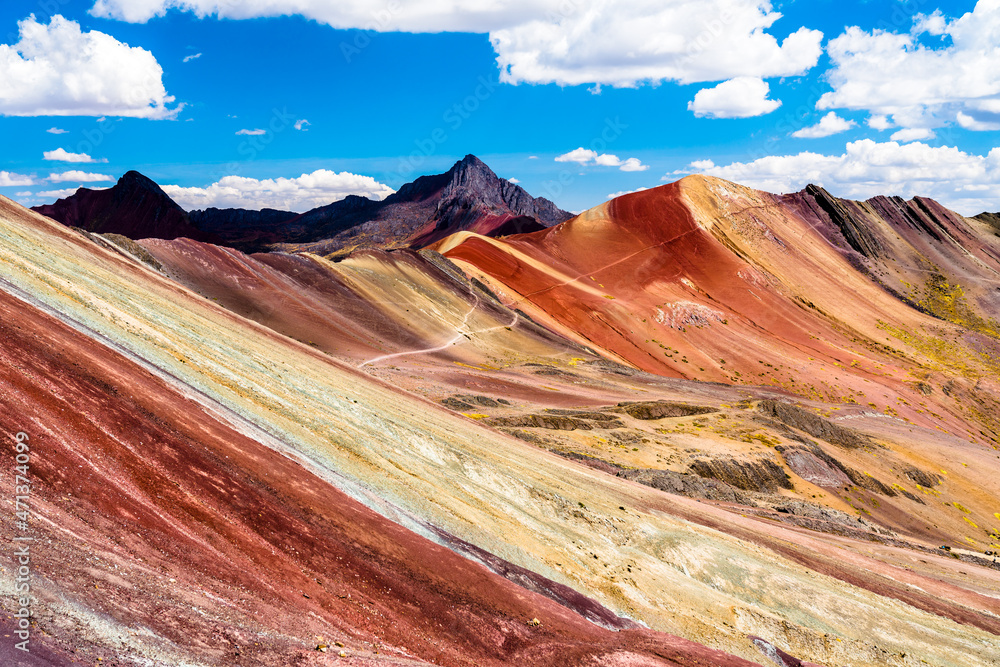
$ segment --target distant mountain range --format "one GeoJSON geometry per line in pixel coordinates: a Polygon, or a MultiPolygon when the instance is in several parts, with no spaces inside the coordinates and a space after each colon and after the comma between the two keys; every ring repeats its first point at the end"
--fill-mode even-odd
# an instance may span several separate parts
{"type": "Polygon", "coordinates": [[[135,171],[129,171],[120,178],[113,188],[101,190],[81,188],[74,194],[52,204],[33,207],[34,210],[69,226],[78,227],[94,233],[115,233],[134,239],[147,238],[173,239],[183,237],[206,241],[219,240],[193,226],[187,213],[166,194],[155,182],[135,171]]]}
{"type": "MultiPolygon", "coordinates": [[[[321,664],[326,650],[370,664],[475,667],[909,664],[909,655],[936,665],[996,664],[1000,472],[1000,215],[964,217],[927,198],[839,199],[817,186],[780,196],[703,175],[615,198],[548,228],[567,214],[513,186],[470,155],[443,175],[420,178],[383,202],[353,197],[302,215],[278,211],[182,211],[150,180],[131,171],[110,191],[85,191],[44,210],[98,233],[84,235],[0,197],[0,420],[4,433],[29,433],[31,461],[32,534],[45,576],[32,580],[43,603],[30,650],[51,665],[93,664],[100,655],[136,656],[160,664],[321,664]],[[121,235],[203,234],[215,243],[186,238],[130,240],[121,235]],[[319,252],[246,253],[222,243],[319,252]]],[[[10,612],[0,617],[3,634],[14,636],[10,612]]]]}
{"type": "Polygon", "coordinates": [[[262,251],[274,248],[289,250],[308,250],[322,254],[345,253],[358,248],[424,247],[463,229],[491,237],[537,231],[565,221],[573,216],[545,198],[534,198],[518,185],[499,177],[477,157],[469,154],[445,173],[418,178],[381,202],[354,195],[301,214],[279,210],[210,209],[185,212],[156,183],[134,170],[124,174],[115,186],[106,190],[79,189],[75,195],[33,209],[63,223],[97,233],[116,233],[132,239],[152,238],[169,239],[184,237],[235,247],[245,251],[262,251]]]}

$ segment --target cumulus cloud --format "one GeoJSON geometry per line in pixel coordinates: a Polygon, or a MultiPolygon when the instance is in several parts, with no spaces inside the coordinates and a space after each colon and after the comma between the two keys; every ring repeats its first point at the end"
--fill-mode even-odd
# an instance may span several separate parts
{"type": "Polygon", "coordinates": [[[18,174],[6,171],[0,171],[0,187],[12,187],[33,185],[34,181],[30,176],[18,174]]]}
{"type": "Polygon", "coordinates": [[[857,126],[856,121],[843,119],[834,112],[829,112],[815,125],[801,129],[792,133],[792,137],[803,138],[822,138],[843,132],[857,126]]]}
{"type": "Polygon", "coordinates": [[[57,150],[43,152],[43,158],[48,161],[58,161],[72,163],[106,163],[107,159],[96,160],[89,155],[84,153],[72,153],[68,152],[62,148],[55,149],[57,150]]]}
{"type": "Polygon", "coordinates": [[[234,134],[239,135],[257,136],[266,134],[266,130],[262,129],[252,129],[254,130],[246,129],[241,129],[234,134]]]}
{"type": "Polygon", "coordinates": [[[186,210],[204,209],[209,207],[258,209],[269,208],[302,212],[340,200],[351,194],[377,199],[383,199],[395,191],[371,177],[344,172],[336,172],[321,169],[296,178],[258,179],[236,176],[226,176],[205,188],[164,185],[162,189],[186,210]]]}
{"type": "Polygon", "coordinates": [[[109,35],[96,31],[82,32],[79,23],[54,15],[48,25],[41,24],[32,16],[18,23],[20,35],[18,44],[0,44],[0,114],[10,116],[93,116],[108,115],[159,119],[175,117],[181,107],[168,108],[175,98],[168,95],[162,82],[162,69],[150,52],[118,41],[109,35]]]}
{"type": "Polygon", "coordinates": [[[633,190],[624,191],[620,191],[613,193],[607,195],[607,199],[613,199],[625,195],[644,191],[648,189],[647,187],[639,187],[633,190]]]}
{"type": "MultiPolygon", "coordinates": [[[[41,191],[35,193],[35,197],[44,200],[53,200],[66,198],[76,193],[79,188],[64,188],[66,189],[61,189],[41,191]]],[[[105,187],[88,188],[94,190],[105,190],[105,187]]]]}
{"type": "Polygon", "coordinates": [[[376,9],[364,2],[333,2],[322,0],[97,0],[91,10],[92,15],[142,23],[173,8],[234,20],[294,13],[335,27],[418,33],[443,31],[489,33],[504,83],[605,84],[615,86],[633,86],[643,82],[674,81],[684,83],[718,81],[744,76],[771,77],[798,75],[815,66],[821,53],[822,33],[802,27],[794,31],[781,42],[767,32],[781,16],[768,0],[566,0],[511,0],[503,3],[461,0],[398,3],[394,10],[376,9]]]}
{"type": "Polygon", "coordinates": [[[903,128],[893,133],[890,137],[891,141],[907,142],[931,139],[935,137],[935,132],[928,128],[903,128]]]}
{"type": "Polygon", "coordinates": [[[618,156],[611,154],[600,154],[593,150],[580,147],[569,152],[556,157],[555,162],[573,162],[583,166],[591,165],[617,167],[623,172],[646,171],[650,166],[642,164],[640,160],[634,157],[621,160],[618,156]]]}
{"type": "Polygon", "coordinates": [[[47,180],[54,183],[63,182],[76,182],[80,183],[113,181],[115,180],[112,176],[96,173],[90,173],[77,170],[71,170],[60,173],[51,173],[47,180]]]}
{"type": "Polygon", "coordinates": [[[966,129],[974,131],[996,131],[1000,130],[1000,122],[990,122],[978,120],[960,111],[957,114],[956,119],[959,125],[966,129]]]}
{"type": "Polygon", "coordinates": [[[838,196],[863,199],[877,195],[926,196],[934,198],[965,215],[973,215],[985,210],[1000,211],[1000,148],[994,148],[986,155],[969,154],[954,147],[935,147],[919,142],[904,144],[892,141],[882,143],[866,139],[847,144],[842,155],[826,155],[810,152],[789,155],[764,157],[753,161],[699,169],[692,162],[691,169],[767,191],[779,193],[798,191],[811,182],[820,185],[838,196]]]}
{"type": "Polygon", "coordinates": [[[619,0],[615,2],[583,2],[578,10],[554,19],[540,17],[517,26],[490,31],[504,83],[557,83],[561,85],[600,83],[616,86],[633,86],[642,81],[672,81],[687,83],[724,80],[743,76],[762,77],[799,75],[816,65],[821,52],[822,33],[801,27],[780,43],[766,31],[782,15],[771,11],[771,3],[751,0],[725,0],[646,2],[639,0],[619,0]]]}
{"type": "Polygon", "coordinates": [[[507,179],[510,183],[517,184],[519,184],[521,181],[519,179],[515,178],[511,178],[507,179]]]}
{"type": "Polygon", "coordinates": [[[868,126],[876,130],[881,131],[889,129],[895,125],[884,115],[873,115],[868,118],[866,122],[868,126]]]}
{"type": "Polygon", "coordinates": [[[301,131],[309,131],[304,127],[312,124],[309,121],[305,119],[298,119],[294,124],[294,129],[301,131]]]}
{"type": "Polygon", "coordinates": [[[706,160],[701,160],[693,161],[689,166],[690,170],[697,172],[703,172],[710,169],[714,168],[716,165],[712,160],[708,159],[706,160]]]}
{"type": "Polygon", "coordinates": [[[867,110],[878,117],[890,117],[895,125],[905,129],[931,129],[957,122],[968,129],[990,128],[1000,120],[1000,51],[997,47],[997,37],[1000,33],[1000,3],[995,0],[980,0],[973,11],[950,21],[938,12],[930,16],[917,15],[911,33],[900,34],[877,30],[867,32],[857,27],[848,28],[842,35],[830,41],[827,48],[832,64],[828,79],[833,89],[820,98],[818,108],[867,110]],[[924,35],[949,39],[935,40],[941,46],[928,46],[920,42],[924,35]]]}
{"type": "Polygon", "coordinates": [[[639,159],[633,157],[625,160],[619,165],[620,170],[626,172],[631,172],[644,171],[649,169],[649,165],[643,165],[639,159]]]}
{"type": "Polygon", "coordinates": [[[582,165],[588,164],[596,159],[599,154],[595,151],[580,147],[554,158],[556,162],[575,162],[582,165]]]}
{"type": "Polygon", "coordinates": [[[53,127],[46,130],[47,133],[59,135],[68,133],[68,131],[57,127],[53,127]]]}
{"type": "Polygon", "coordinates": [[[697,160],[688,164],[686,168],[672,171],[664,175],[660,180],[664,182],[675,180],[672,176],[682,176],[697,173],[706,173],[717,167],[712,159],[706,159],[704,160],[697,160]]]}
{"type": "Polygon", "coordinates": [[[714,87],[700,90],[688,105],[688,109],[694,112],[695,116],[714,118],[742,118],[758,116],[772,112],[781,105],[781,101],[769,99],[770,85],[758,77],[738,77],[721,83],[714,87]]]}

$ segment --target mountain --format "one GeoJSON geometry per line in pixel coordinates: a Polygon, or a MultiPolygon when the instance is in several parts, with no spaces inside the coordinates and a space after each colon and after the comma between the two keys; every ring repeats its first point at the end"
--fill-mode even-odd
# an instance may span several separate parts
{"type": "Polygon", "coordinates": [[[534,198],[521,187],[499,177],[479,159],[470,154],[443,174],[421,177],[401,187],[399,191],[380,201],[354,195],[301,214],[271,209],[258,210],[209,208],[185,213],[155,182],[133,170],[125,174],[112,189],[102,190],[79,189],[75,195],[32,209],[63,223],[97,233],[116,233],[132,239],[151,238],[170,239],[184,237],[202,241],[212,241],[253,252],[279,247],[283,250],[346,254],[357,248],[423,247],[464,229],[493,237],[541,230],[573,217],[544,198],[534,198]]]}
{"type": "Polygon", "coordinates": [[[992,230],[994,234],[1000,236],[1000,213],[993,213],[985,212],[975,216],[975,219],[985,224],[992,230]]]}
{"type": "Polygon", "coordinates": [[[978,332],[1000,337],[1000,291],[995,288],[1000,270],[1000,248],[998,218],[985,214],[972,219],[961,216],[929,198],[916,197],[908,201],[898,197],[879,196],[860,202],[836,198],[818,186],[809,186],[802,192],[783,196],[781,201],[799,213],[837,249],[838,253],[885,290],[914,308],[944,320],[960,324],[978,332]]]}
{"type": "Polygon", "coordinates": [[[265,248],[272,244],[282,242],[305,231],[302,227],[292,227],[286,224],[300,215],[297,213],[266,208],[259,210],[240,209],[236,208],[220,209],[212,207],[207,209],[189,211],[188,215],[192,225],[204,233],[215,236],[224,244],[247,248],[265,248]]]}
{"type": "MultiPolygon", "coordinates": [[[[703,665],[991,664],[996,656],[1000,485],[1000,344],[991,297],[998,239],[983,222],[961,217],[928,199],[851,202],[814,187],[781,197],[706,176],[616,198],[550,228],[499,238],[462,230],[422,249],[359,249],[335,261],[315,254],[253,253],[194,240],[82,235],[0,197],[0,429],[30,435],[31,514],[34,615],[32,650],[91,664],[108,655],[157,664],[325,664],[343,650],[349,663],[380,665],[703,665]]],[[[18,536],[14,522],[0,522],[0,540],[18,536]]],[[[448,185],[424,181],[432,194],[448,185]]]]}
{"type": "Polygon", "coordinates": [[[520,233],[546,228],[573,217],[544,198],[534,198],[519,186],[499,177],[484,163],[473,155],[468,155],[443,174],[419,177],[382,201],[377,202],[355,197],[308,212],[291,223],[303,225],[306,233],[292,240],[293,244],[324,254],[366,247],[424,247],[459,231],[471,231],[487,236],[494,236],[501,232],[520,233]]]}
{"type": "Polygon", "coordinates": [[[299,215],[269,211],[265,213],[210,210],[192,212],[191,217],[200,229],[220,236],[227,244],[247,250],[264,250],[270,245],[278,245],[286,250],[307,250],[321,254],[346,254],[357,248],[421,248],[456,232],[466,230],[490,236],[529,232],[546,228],[572,217],[545,198],[534,198],[519,186],[499,177],[477,157],[468,155],[443,174],[424,176],[402,186],[399,191],[381,201],[353,195],[299,215]]]}
{"type": "MultiPolygon", "coordinates": [[[[0,426],[7,433],[27,432],[32,487],[30,532],[40,549],[31,551],[33,602],[32,655],[53,656],[52,665],[94,664],[110,655],[161,664],[244,665],[327,664],[343,655],[349,664],[479,667],[619,664],[748,667],[754,662],[636,621],[599,584],[608,577],[602,561],[579,558],[585,584],[554,569],[553,555],[569,567],[577,547],[603,553],[608,539],[580,527],[561,507],[593,504],[592,519],[639,536],[648,516],[671,535],[711,539],[715,531],[645,510],[623,520],[617,506],[643,507],[647,490],[620,492],[615,479],[593,480],[587,467],[556,457],[534,462],[534,448],[231,313],[141,264],[0,198],[0,388],[0,426]],[[545,499],[526,529],[521,485],[545,499]],[[469,470],[467,480],[455,485],[456,473],[442,456],[469,470]]],[[[650,540],[649,555],[631,559],[647,600],[646,576],[661,567],[650,540]]],[[[727,643],[742,653],[760,653],[753,643],[735,635],[727,643]]],[[[15,542],[14,522],[3,523],[0,538],[15,542]]],[[[17,626],[11,610],[0,625],[13,637],[17,626]]],[[[810,580],[804,570],[781,575],[803,584],[810,580]]],[[[761,557],[732,541],[762,569],[761,557]]],[[[645,605],[658,619],[676,615],[645,605]]]]}
{"type": "Polygon", "coordinates": [[[34,207],[36,211],[69,226],[79,227],[94,233],[115,233],[132,239],[151,238],[161,238],[170,239],[184,237],[207,241],[217,238],[193,226],[186,212],[169,197],[155,182],[135,171],[129,171],[121,177],[113,187],[103,190],[81,188],[74,194],[52,204],[34,207]]]}
{"type": "Polygon", "coordinates": [[[795,195],[776,196],[707,177],[688,177],[678,182],[611,200],[555,228],[505,239],[491,239],[463,231],[433,247],[540,324],[602,354],[657,375],[739,385],[767,384],[802,397],[841,403],[859,403],[928,426],[950,423],[952,429],[970,428],[960,413],[975,410],[975,438],[998,438],[1000,426],[985,379],[994,377],[1000,352],[1000,297],[995,284],[1000,271],[1000,239],[978,232],[968,220],[927,199],[876,198],[863,203],[839,200],[815,186],[795,195]],[[920,407],[925,392],[944,388],[958,401],[944,416],[932,417],[920,407]]]}

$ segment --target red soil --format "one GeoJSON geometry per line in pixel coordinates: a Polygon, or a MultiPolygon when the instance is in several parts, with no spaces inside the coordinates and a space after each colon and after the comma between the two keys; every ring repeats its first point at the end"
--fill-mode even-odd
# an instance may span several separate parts
{"type": "MultiPolygon", "coordinates": [[[[610,662],[639,665],[700,664],[745,665],[750,663],[672,636],[644,630],[609,631],[589,622],[569,608],[520,587],[482,567],[381,517],[289,460],[207,414],[200,405],[126,359],[0,291],[0,383],[0,429],[9,434],[24,430],[32,436],[33,532],[39,539],[35,565],[39,628],[48,632],[59,626],[60,600],[69,600],[103,617],[123,641],[122,654],[150,644],[215,664],[298,664],[314,656],[317,639],[341,640],[352,655],[414,658],[449,665],[578,665],[610,662]],[[159,639],[141,641],[132,633],[140,630],[159,639]],[[536,628],[526,623],[536,617],[543,622],[536,628]]],[[[88,661],[103,655],[105,664],[115,664],[86,629],[75,627],[57,641],[88,661]]],[[[12,466],[12,450],[5,447],[2,465],[12,466]]]]}
{"type": "Polygon", "coordinates": [[[703,380],[729,380],[726,371],[740,370],[745,374],[757,371],[757,359],[777,359],[835,349],[810,337],[816,330],[829,330],[828,342],[840,338],[824,322],[770,288],[750,286],[742,276],[753,268],[696,221],[680,196],[679,184],[674,184],[619,198],[608,203],[608,222],[594,226],[579,218],[541,232],[507,238],[502,246],[474,236],[445,253],[449,258],[469,263],[508,286],[567,328],[644,370],[662,375],[691,377],[703,380]],[[678,310],[680,321],[673,332],[649,324],[668,301],[706,306],[709,319],[701,323],[698,309],[690,313],[678,310]],[[568,283],[506,251],[509,247],[577,279],[568,283]],[[665,356],[659,342],[677,348],[690,359],[688,365],[665,356]],[[580,287],[604,291],[610,299],[585,291],[580,287]],[[718,359],[726,359],[725,371],[718,359]]]}

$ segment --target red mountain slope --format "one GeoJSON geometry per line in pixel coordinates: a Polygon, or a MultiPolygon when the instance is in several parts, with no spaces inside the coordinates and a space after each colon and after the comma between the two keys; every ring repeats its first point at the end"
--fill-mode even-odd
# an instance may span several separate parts
{"type": "MultiPolygon", "coordinates": [[[[382,517],[281,454],[220,419],[221,405],[211,409],[114,350],[0,290],[0,428],[4,433],[31,432],[33,569],[37,611],[45,615],[46,635],[36,629],[31,651],[54,656],[55,664],[115,662],[106,645],[128,646],[127,655],[166,664],[188,663],[228,665],[327,664],[315,647],[326,644],[334,655],[343,648],[354,664],[535,665],[638,665],[753,664],[679,638],[642,629],[570,590],[524,570],[517,576],[537,588],[551,587],[568,600],[569,607],[530,591],[382,517]],[[50,635],[64,625],[73,628],[72,659],[65,638],[50,635]],[[605,630],[587,618],[618,626],[605,630]]],[[[11,544],[13,526],[6,521],[0,533],[11,544]]],[[[7,447],[2,460],[13,466],[13,451],[7,447]]]]}
{"type": "MultiPolygon", "coordinates": [[[[941,321],[910,307],[859,267],[859,263],[831,241],[816,215],[805,214],[799,200],[778,197],[714,179],[691,177],[677,183],[621,197],[549,230],[498,240],[462,233],[436,246],[448,257],[491,285],[508,305],[518,307],[572,339],[653,373],[737,384],[772,384],[803,396],[837,402],[866,403],[927,425],[935,422],[915,405],[914,373],[935,353],[925,343],[932,329],[944,327],[943,337],[974,346],[969,361],[982,376],[1000,354],[1000,340],[968,329],[968,323],[941,321]],[[893,337],[896,347],[883,345],[893,337]]],[[[973,288],[990,281],[991,242],[983,241],[982,260],[946,263],[954,273],[977,271],[978,279],[965,281],[973,288]]],[[[943,421],[964,421],[964,407],[951,405],[943,421]]],[[[968,391],[977,383],[956,381],[968,391]]]]}

